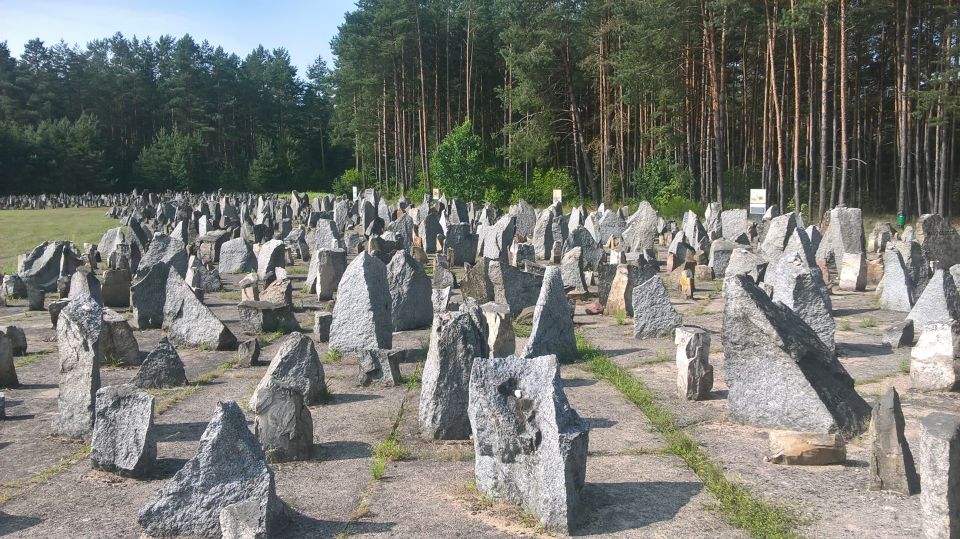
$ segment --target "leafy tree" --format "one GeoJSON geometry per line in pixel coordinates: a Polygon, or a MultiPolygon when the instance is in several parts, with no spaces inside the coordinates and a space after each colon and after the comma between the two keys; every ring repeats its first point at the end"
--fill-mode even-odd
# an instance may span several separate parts
{"type": "Polygon", "coordinates": [[[480,137],[473,133],[471,123],[467,120],[446,136],[437,148],[431,160],[431,170],[436,184],[444,192],[454,197],[475,201],[481,200],[487,187],[488,177],[483,156],[483,146],[480,137]]]}
{"type": "Polygon", "coordinates": [[[161,129],[153,143],[142,150],[135,166],[139,186],[159,191],[168,190],[189,190],[198,191],[208,187],[207,176],[209,169],[203,158],[204,144],[197,135],[175,130],[161,129]]]}
{"type": "Polygon", "coordinates": [[[275,191],[286,188],[289,176],[288,164],[281,154],[268,142],[261,142],[256,158],[251,162],[248,179],[250,187],[257,191],[275,191]]]}

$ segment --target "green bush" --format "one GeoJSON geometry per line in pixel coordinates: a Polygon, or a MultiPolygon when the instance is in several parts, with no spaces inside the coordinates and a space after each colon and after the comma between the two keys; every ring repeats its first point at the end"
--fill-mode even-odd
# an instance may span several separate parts
{"type": "Polygon", "coordinates": [[[647,162],[645,166],[634,172],[632,181],[636,197],[640,200],[648,200],[666,219],[677,219],[682,218],[683,212],[690,210],[700,213],[704,210],[700,204],[689,199],[690,189],[694,179],[688,170],[664,155],[653,158],[647,162]]]}
{"type": "Polygon", "coordinates": [[[514,189],[510,197],[510,204],[516,204],[521,198],[533,206],[540,207],[548,205],[553,202],[552,195],[554,189],[561,189],[565,200],[569,200],[577,197],[578,193],[576,184],[567,169],[552,168],[548,169],[537,168],[534,172],[532,182],[514,189]]]}
{"type": "Polygon", "coordinates": [[[333,193],[339,195],[345,195],[352,196],[352,187],[356,185],[359,189],[363,184],[362,175],[359,169],[347,169],[339,178],[334,181],[332,188],[333,193]]]}

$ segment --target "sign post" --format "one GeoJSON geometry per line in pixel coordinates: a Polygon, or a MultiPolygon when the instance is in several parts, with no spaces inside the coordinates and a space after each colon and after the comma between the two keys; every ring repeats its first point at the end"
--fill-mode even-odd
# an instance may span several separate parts
{"type": "Polygon", "coordinates": [[[763,215],[766,211],[766,189],[750,189],[749,214],[751,215],[763,215]]]}

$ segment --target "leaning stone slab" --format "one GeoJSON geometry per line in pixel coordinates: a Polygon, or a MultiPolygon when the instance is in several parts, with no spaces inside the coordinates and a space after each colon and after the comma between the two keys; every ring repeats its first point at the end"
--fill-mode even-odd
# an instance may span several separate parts
{"type": "Polygon", "coordinates": [[[588,446],[589,426],[570,406],[564,393],[557,358],[553,356],[522,358],[510,357],[475,361],[471,372],[468,411],[474,439],[476,484],[480,494],[519,505],[549,530],[567,534],[580,517],[588,446]]]}
{"type": "Polygon", "coordinates": [[[154,397],[130,384],[123,384],[100,388],[96,394],[96,416],[92,438],[90,455],[93,468],[131,477],[142,477],[151,471],[157,460],[157,439],[153,421],[154,397]]]}
{"type": "Polygon", "coordinates": [[[678,395],[684,399],[697,401],[707,399],[713,386],[713,368],[709,362],[709,356],[711,339],[709,333],[704,329],[693,326],[681,326],[676,328],[674,341],[677,346],[676,355],[678,395]]]}
{"type": "Polygon", "coordinates": [[[636,284],[633,289],[634,337],[640,339],[667,335],[676,327],[682,323],[681,317],[671,303],[667,290],[659,276],[654,275],[636,284]]]}
{"type": "Polygon", "coordinates": [[[960,536],[960,491],[957,487],[960,482],[960,416],[937,412],[928,415],[922,419],[921,424],[917,468],[920,478],[920,500],[922,529],[925,537],[929,539],[942,538],[954,538],[960,536]]]}
{"type": "Polygon", "coordinates": [[[254,503],[266,537],[272,536],[285,512],[284,503],[276,496],[273,472],[266,463],[265,456],[257,440],[247,426],[243,412],[234,401],[218,402],[216,412],[201,437],[197,453],[162,488],[139,513],[138,522],[145,532],[153,536],[186,536],[221,537],[220,521],[223,508],[246,501],[254,503]]]}
{"type": "Polygon", "coordinates": [[[475,360],[479,361],[489,356],[485,323],[481,323],[467,311],[470,307],[460,311],[439,313],[434,319],[427,356],[423,366],[419,410],[419,422],[424,436],[430,439],[469,439],[471,431],[469,419],[467,414],[471,371],[475,360]]]}
{"type": "Polygon", "coordinates": [[[52,429],[54,435],[77,439],[88,437],[93,426],[96,392],[100,387],[100,366],[102,362],[103,310],[91,297],[85,296],[71,301],[61,312],[57,326],[57,343],[59,351],[59,383],[58,414],[53,418],[52,429]]]}
{"type": "Polygon", "coordinates": [[[536,357],[550,355],[555,355],[563,360],[575,358],[578,354],[573,325],[572,311],[564,289],[561,271],[557,266],[551,266],[546,269],[540,294],[535,307],[531,332],[521,357],[536,357]]]}
{"type": "Polygon", "coordinates": [[[365,349],[392,349],[392,334],[393,330],[391,308],[392,300],[387,282],[387,270],[385,265],[376,257],[364,252],[359,255],[351,262],[343,276],[333,312],[333,318],[330,331],[330,348],[343,352],[355,352],[365,349]]]}
{"type": "Polygon", "coordinates": [[[148,354],[131,383],[137,387],[145,389],[166,388],[182,386],[188,383],[183,362],[176,350],[167,338],[163,337],[155,348],[148,354]]]}
{"type": "Polygon", "coordinates": [[[913,320],[908,319],[901,322],[896,323],[883,330],[881,338],[884,343],[888,345],[893,349],[897,349],[906,346],[913,346],[915,339],[913,320]]]}
{"type": "Polygon", "coordinates": [[[166,299],[166,286],[170,271],[169,265],[159,263],[146,269],[141,265],[141,275],[131,284],[130,297],[134,321],[139,329],[159,328],[163,325],[164,306],[166,299]]]}
{"type": "Polygon", "coordinates": [[[895,388],[889,387],[873,408],[870,433],[873,454],[870,460],[871,490],[886,490],[908,495],[919,493],[919,477],[916,470],[912,453],[904,433],[905,424],[898,393],[895,388]]]}
{"type": "MultiPolygon", "coordinates": [[[[63,275],[71,275],[76,268],[80,266],[80,259],[73,253],[72,244],[68,241],[56,241],[52,242],[44,242],[27,254],[19,265],[18,277],[22,282],[24,295],[31,289],[47,292],[53,292],[57,290],[57,281],[63,275]]],[[[14,294],[7,294],[16,297],[14,294]]]]}
{"type": "Polygon", "coordinates": [[[166,300],[164,306],[163,326],[172,342],[181,345],[207,347],[217,350],[234,350],[238,341],[231,331],[215,316],[211,310],[198,299],[191,289],[175,270],[171,269],[168,278],[166,288],[166,300]]]}
{"type": "Polygon", "coordinates": [[[728,280],[723,321],[723,335],[729,414],[733,421],[760,427],[804,432],[858,434],[865,429],[871,409],[854,389],[854,380],[816,334],[796,313],[779,303],[774,302],[746,276],[738,276],[728,280]]]}

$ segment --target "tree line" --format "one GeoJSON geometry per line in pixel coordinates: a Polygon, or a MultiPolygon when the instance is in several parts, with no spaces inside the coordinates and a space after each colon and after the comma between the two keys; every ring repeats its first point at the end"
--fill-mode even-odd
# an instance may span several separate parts
{"type": "Polygon", "coordinates": [[[354,165],[376,183],[404,190],[434,180],[429,155],[445,136],[467,118],[487,146],[488,162],[518,173],[526,183],[538,167],[570,170],[580,197],[595,201],[662,197],[745,205],[750,187],[767,188],[768,202],[817,214],[838,203],[912,214],[934,211],[949,213],[956,192],[960,51],[957,0],[892,0],[883,2],[804,0],[362,0],[347,17],[332,45],[336,58],[333,128],[342,143],[353,145],[354,165]]]}
{"type": "Polygon", "coordinates": [[[7,44],[0,42],[0,193],[115,191],[135,188],[200,190],[231,189],[281,190],[329,185],[349,163],[349,149],[334,146],[327,128],[333,112],[330,72],[321,57],[307,69],[307,80],[300,80],[286,50],[258,47],[243,58],[185,34],[182,38],[128,39],[119,33],[110,38],[91,41],[84,49],[61,42],[47,47],[39,38],[28,42],[19,58],[13,57],[7,44]]]}
{"type": "MultiPolygon", "coordinates": [[[[243,59],[189,37],[139,41],[115,37],[90,43],[85,50],[31,42],[18,60],[0,46],[0,173],[9,178],[8,139],[43,148],[62,138],[82,175],[43,170],[47,182],[75,189],[174,185],[189,188],[242,185],[257,189],[378,187],[415,198],[433,188],[463,189],[499,204],[561,185],[575,198],[596,203],[648,199],[662,205],[720,200],[727,206],[746,205],[749,188],[767,188],[768,202],[816,216],[838,203],[913,216],[926,212],[950,213],[957,196],[957,119],[960,114],[960,8],[955,0],[757,0],[359,0],[330,44],[336,59],[330,71],[320,58],[301,82],[285,51],[257,49],[243,59]]],[[[34,171],[44,163],[21,157],[12,166],[23,182],[18,190],[41,188],[34,171]]]]}

